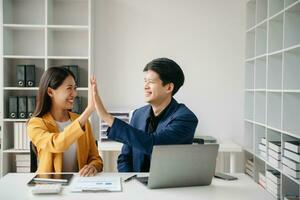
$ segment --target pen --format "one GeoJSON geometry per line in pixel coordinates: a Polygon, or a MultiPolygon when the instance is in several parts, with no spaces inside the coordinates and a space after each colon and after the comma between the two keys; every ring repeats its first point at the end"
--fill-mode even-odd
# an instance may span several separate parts
{"type": "Polygon", "coordinates": [[[125,179],[124,182],[128,182],[129,181],[137,176],[136,174],[133,175],[125,179]]]}

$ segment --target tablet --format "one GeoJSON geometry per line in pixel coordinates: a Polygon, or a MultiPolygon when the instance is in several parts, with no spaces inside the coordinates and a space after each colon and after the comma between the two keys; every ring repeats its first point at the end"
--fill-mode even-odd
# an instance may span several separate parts
{"type": "Polygon", "coordinates": [[[37,174],[26,184],[32,186],[38,184],[51,184],[51,183],[55,184],[59,183],[63,185],[68,185],[73,176],[73,174],[57,174],[51,173],[53,174],[37,174]]]}
{"type": "Polygon", "coordinates": [[[214,177],[219,178],[225,180],[237,180],[238,178],[224,173],[216,172],[214,176],[214,177]]]}

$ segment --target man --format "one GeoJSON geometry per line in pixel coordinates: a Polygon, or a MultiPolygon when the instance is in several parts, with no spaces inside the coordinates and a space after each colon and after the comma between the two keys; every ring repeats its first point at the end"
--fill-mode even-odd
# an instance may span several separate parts
{"type": "Polygon", "coordinates": [[[143,71],[145,72],[144,91],[145,101],[149,104],[134,111],[130,125],[114,117],[107,112],[98,94],[95,77],[91,81],[93,89],[93,97],[98,114],[105,122],[109,124],[108,135],[109,139],[123,143],[122,151],[118,158],[118,172],[149,172],[152,151],[154,145],[185,144],[191,144],[194,136],[198,121],[196,116],[183,104],[179,104],[173,97],[184,83],[184,76],[183,72],[177,63],[172,60],[165,58],[158,58],[147,64],[143,71]]]}

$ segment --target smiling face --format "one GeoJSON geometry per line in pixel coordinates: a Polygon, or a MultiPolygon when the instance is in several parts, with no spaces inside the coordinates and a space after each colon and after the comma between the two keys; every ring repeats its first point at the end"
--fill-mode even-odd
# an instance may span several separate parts
{"type": "Polygon", "coordinates": [[[152,70],[149,70],[145,72],[144,85],[144,96],[145,102],[152,104],[158,104],[162,102],[166,99],[172,97],[173,83],[169,83],[165,85],[163,85],[163,83],[159,76],[156,72],[152,70]]]}
{"type": "Polygon", "coordinates": [[[65,110],[69,110],[73,108],[74,100],[77,95],[77,87],[74,79],[70,74],[57,89],[48,88],[48,95],[50,96],[52,103],[52,107],[53,105],[56,109],[57,108],[65,110]]]}

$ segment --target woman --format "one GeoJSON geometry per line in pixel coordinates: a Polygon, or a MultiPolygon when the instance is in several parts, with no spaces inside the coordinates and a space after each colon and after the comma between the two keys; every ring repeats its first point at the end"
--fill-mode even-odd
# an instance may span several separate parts
{"type": "Polygon", "coordinates": [[[74,74],[69,70],[62,67],[51,67],[43,75],[40,81],[39,89],[37,99],[37,105],[33,116],[28,123],[28,133],[32,143],[36,146],[38,155],[38,173],[57,172],[78,172],[82,176],[92,176],[103,170],[103,161],[99,155],[88,118],[95,109],[92,98],[90,98],[91,90],[89,90],[89,98],[87,107],[80,116],[69,111],[73,108],[74,99],[77,95],[75,80],[74,74]]]}

